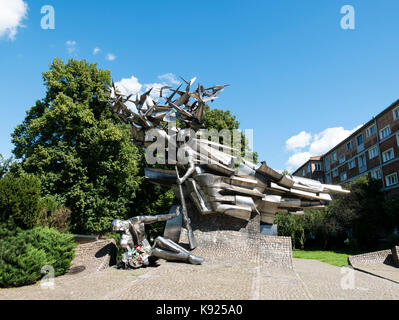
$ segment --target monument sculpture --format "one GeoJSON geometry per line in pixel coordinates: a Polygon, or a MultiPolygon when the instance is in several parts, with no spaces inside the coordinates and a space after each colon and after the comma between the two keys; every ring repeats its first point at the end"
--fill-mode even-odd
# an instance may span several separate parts
{"type": "MultiPolygon", "coordinates": [[[[147,168],[145,172],[148,179],[152,182],[172,187],[181,205],[174,207],[169,215],[150,217],[135,217],[125,222],[120,221],[114,222],[114,230],[143,230],[143,223],[154,221],[167,221],[164,238],[157,238],[150,255],[168,260],[179,260],[194,263],[200,263],[202,258],[190,256],[188,251],[176,244],[179,240],[180,232],[183,226],[187,231],[190,249],[195,249],[197,245],[190,223],[190,219],[187,213],[187,202],[201,215],[222,215],[235,219],[249,221],[254,214],[260,216],[260,221],[265,224],[273,224],[275,213],[302,214],[305,208],[322,209],[325,203],[332,200],[331,194],[349,192],[339,186],[324,184],[315,180],[282,174],[272,169],[264,162],[255,164],[241,157],[239,148],[220,142],[220,137],[210,140],[203,128],[205,105],[214,101],[227,85],[219,85],[207,88],[198,84],[196,90],[190,91],[196,79],[189,81],[182,79],[186,84],[185,90],[180,90],[182,85],[175,88],[164,86],[159,89],[159,98],[155,100],[151,95],[153,88],[143,94],[123,95],[119,93],[114,83],[107,87],[109,95],[110,109],[117,114],[122,121],[130,125],[133,142],[146,148],[159,151],[158,158],[165,160],[165,164],[174,169],[147,168]],[[180,129],[176,125],[176,119],[180,121],[180,129]],[[179,170],[185,170],[185,174],[179,175],[179,170]],[[172,91],[169,95],[165,97],[165,91],[172,91]],[[162,155],[162,149],[153,147],[164,146],[162,155]]],[[[126,252],[130,251],[132,242],[126,232],[126,252]]],[[[138,241],[144,241],[144,247],[149,250],[149,246],[141,235],[138,241]]],[[[128,264],[130,257],[126,253],[124,263],[128,264]]]]}
{"type": "Polygon", "coordinates": [[[155,239],[153,247],[150,246],[145,233],[145,224],[147,224],[169,220],[179,215],[179,210],[174,210],[174,213],[164,215],[148,216],[137,216],[124,221],[116,219],[112,223],[112,231],[121,233],[121,246],[125,251],[122,255],[122,262],[125,267],[137,268],[143,266],[148,266],[151,262],[161,258],[166,260],[181,261],[193,264],[198,264],[202,263],[203,259],[192,254],[182,247],[171,240],[160,236],[155,239]]]}

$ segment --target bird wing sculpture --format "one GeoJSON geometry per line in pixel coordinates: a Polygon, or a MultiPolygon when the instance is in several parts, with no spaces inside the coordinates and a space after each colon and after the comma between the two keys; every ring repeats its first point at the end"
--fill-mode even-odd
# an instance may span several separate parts
{"type": "MultiPolygon", "coordinates": [[[[200,135],[203,125],[206,102],[215,100],[227,85],[218,85],[204,89],[199,83],[195,91],[189,92],[196,78],[189,81],[182,79],[187,85],[185,90],[181,91],[181,85],[174,89],[168,86],[161,87],[159,102],[154,101],[151,97],[151,89],[142,95],[138,94],[126,96],[119,93],[113,82],[111,86],[106,85],[109,95],[110,109],[118,115],[123,122],[130,124],[133,142],[147,147],[154,142],[146,137],[147,132],[152,129],[162,132],[168,143],[168,152],[175,150],[187,155],[184,163],[177,158],[177,166],[188,171],[181,177],[173,170],[146,168],[146,176],[152,182],[175,187],[178,185],[184,189],[184,194],[174,188],[177,198],[186,196],[201,214],[222,214],[232,217],[249,221],[253,212],[259,214],[262,223],[273,224],[276,213],[303,214],[303,210],[307,208],[320,209],[331,200],[334,193],[349,193],[340,186],[324,184],[318,181],[279,173],[271,168],[264,162],[255,164],[241,158],[238,150],[215,141],[210,141],[200,135]],[[165,130],[165,123],[174,123],[178,119],[194,132],[188,142],[180,143],[175,138],[188,129],[179,129],[173,126],[173,130],[165,130]],[[171,91],[169,97],[165,96],[165,91],[171,91]]],[[[190,219],[185,219],[186,228],[190,219]]],[[[168,163],[174,167],[175,163],[168,163]]]]}

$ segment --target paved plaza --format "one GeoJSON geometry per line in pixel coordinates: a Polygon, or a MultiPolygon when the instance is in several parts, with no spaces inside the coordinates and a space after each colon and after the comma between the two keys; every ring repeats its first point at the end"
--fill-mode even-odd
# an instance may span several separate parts
{"type": "Polygon", "coordinates": [[[111,267],[100,270],[94,266],[88,266],[84,271],[55,278],[54,289],[42,289],[39,283],[21,288],[0,289],[0,299],[142,299],[235,299],[239,300],[256,299],[304,299],[308,300],[319,299],[399,299],[399,284],[361,272],[353,270],[354,282],[353,288],[343,289],[341,285],[342,279],[347,273],[341,274],[341,268],[313,260],[293,259],[293,269],[273,268],[265,264],[241,260],[237,257],[207,259],[202,265],[198,266],[162,261],[157,266],[134,270],[119,270],[111,267]]]}

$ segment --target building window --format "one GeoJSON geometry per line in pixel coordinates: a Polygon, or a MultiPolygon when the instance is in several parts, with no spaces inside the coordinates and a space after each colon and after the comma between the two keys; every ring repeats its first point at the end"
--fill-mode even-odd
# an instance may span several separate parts
{"type": "MultiPolygon", "coordinates": [[[[325,170],[328,171],[330,170],[330,159],[329,157],[325,157],[325,163],[324,161],[325,166],[325,170]]],[[[399,133],[398,135],[398,140],[399,138],[399,133]]],[[[399,146],[399,141],[398,144],[399,146]]]]}
{"type": "Polygon", "coordinates": [[[386,162],[393,159],[394,157],[394,151],[392,147],[391,149],[387,150],[382,153],[383,158],[383,162],[386,162]]]}
{"type": "Polygon", "coordinates": [[[399,117],[399,107],[396,107],[393,111],[393,116],[394,120],[397,120],[399,117]]]}
{"type": "Polygon", "coordinates": [[[366,160],[364,154],[362,154],[362,155],[358,157],[358,161],[359,165],[360,168],[365,166],[366,164],[366,160]]]}
{"type": "Polygon", "coordinates": [[[396,137],[397,141],[397,145],[399,146],[399,133],[397,133],[396,137]]]}
{"type": "Polygon", "coordinates": [[[346,147],[348,151],[353,149],[353,142],[351,141],[347,143],[346,146],[346,147]]]}
{"type": "Polygon", "coordinates": [[[332,163],[336,162],[338,160],[337,156],[337,152],[334,152],[331,157],[332,161],[332,163]]]}
{"type": "Polygon", "coordinates": [[[344,181],[347,180],[347,174],[348,173],[344,172],[342,174],[341,172],[340,179],[342,183],[344,181]]]}
{"type": "Polygon", "coordinates": [[[321,171],[322,169],[321,163],[315,163],[315,171],[321,171]]]}
{"type": "Polygon", "coordinates": [[[375,133],[375,125],[372,125],[366,129],[366,137],[369,137],[375,133]]]}
{"type": "Polygon", "coordinates": [[[372,159],[378,156],[378,148],[376,145],[374,148],[373,146],[370,150],[369,148],[369,159],[372,159]]]}
{"type": "Polygon", "coordinates": [[[305,169],[303,169],[302,171],[302,175],[304,178],[305,174],[305,169]]]}
{"type": "Polygon", "coordinates": [[[390,132],[391,134],[389,125],[380,130],[380,138],[381,140],[387,138],[390,134],[390,132]]]}
{"type": "Polygon", "coordinates": [[[310,173],[311,171],[311,167],[309,163],[307,167],[307,172],[310,173]]]}
{"type": "Polygon", "coordinates": [[[386,185],[388,187],[394,185],[396,185],[398,182],[397,175],[396,171],[395,173],[388,175],[385,177],[386,185]]]}
{"type": "Polygon", "coordinates": [[[332,174],[332,175],[334,178],[338,176],[338,169],[333,169],[332,174]]]}
{"type": "Polygon", "coordinates": [[[331,184],[332,182],[331,174],[327,174],[326,177],[326,182],[327,184],[331,184]]]}
{"type": "Polygon", "coordinates": [[[352,169],[356,167],[356,161],[353,159],[349,161],[348,165],[349,169],[352,169]]]}
{"type": "Polygon", "coordinates": [[[359,146],[363,144],[363,135],[361,134],[356,138],[357,140],[357,145],[359,146]]]}
{"type": "Polygon", "coordinates": [[[371,178],[376,179],[381,179],[381,172],[380,168],[376,168],[378,169],[373,170],[370,172],[371,176],[371,178]]]}
{"type": "Polygon", "coordinates": [[[344,163],[346,159],[344,154],[339,157],[339,162],[340,164],[344,163]]]}

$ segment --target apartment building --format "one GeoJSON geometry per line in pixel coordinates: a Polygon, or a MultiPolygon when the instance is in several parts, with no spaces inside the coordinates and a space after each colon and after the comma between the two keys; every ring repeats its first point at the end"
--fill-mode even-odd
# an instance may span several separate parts
{"type": "Polygon", "coordinates": [[[399,196],[399,99],[391,105],[369,121],[347,138],[323,155],[318,157],[312,157],[303,165],[294,172],[293,175],[311,178],[329,184],[343,184],[355,179],[363,175],[368,175],[373,178],[382,180],[383,187],[389,197],[399,196]]]}

